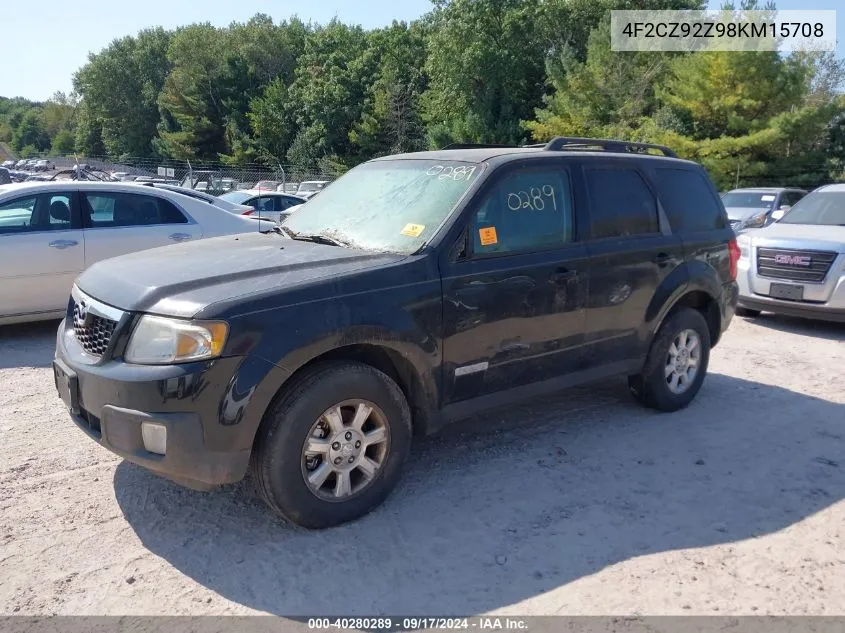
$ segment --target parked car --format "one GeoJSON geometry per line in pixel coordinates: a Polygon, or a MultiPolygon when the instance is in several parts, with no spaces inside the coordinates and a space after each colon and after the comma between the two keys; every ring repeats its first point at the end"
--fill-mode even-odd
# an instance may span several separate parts
{"type": "Polygon", "coordinates": [[[49,171],[55,169],[55,166],[53,162],[47,159],[41,159],[36,161],[33,170],[39,172],[45,171],[49,171]]]}
{"type": "Polygon", "coordinates": [[[302,181],[296,191],[296,195],[306,199],[314,196],[331,183],[328,181],[302,181]]]}
{"type": "Polygon", "coordinates": [[[267,180],[257,181],[253,189],[260,191],[276,191],[278,187],[281,183],[277,181],[267,180]]]}
{"type": "Polygon", "coordinates": [[[8,169],[4,167],[0,167],[0,185],[8,184],[12,183],[11,173],[8,169]]]}
{"type": "Polygon", "coordinates": [[[801,189],[779,188],[743,188],[732,190],[722,195],[722,200],[727,212],[732,227],[736,231],[741,231],[753,228],[762,228],[774,221],[799,200],[806,195],[807,191],[801,189]]]}
{"type": "Polygon", "coordinates": [[[283,193],[289,193],[295,195],[298,189],[299,183],[284,183],[286,184],[281,184],[277,186],[276,190],[283,193]]]}
{"type": "Polygon", "coordinates": [[[695,397],[705,377],[710,352],[732,320],[737,299],[736,266],[740,253],[717,192],[700,165],[676,158],[669,149],[626,142],[557,138],[542,148],[466,148],[382,157],[352,169],[271,233],[228,237],[131,254],[92,266],[77,279],[58,336],[54,369],[57,390],[77,424],[103,446],[131,461],[186,485],[203,488],[240,480],[250,467],[259,492],[271,508],[294,523],[321,529],[360,517],[380,504],[399,480],[414,433],[433,432],[449,420],[572,385],[623,375],[639,402],[667,412],[684,407],[695,397]]]}
{"type": "Polygon", "coordinates": [[[823,186],[811,192],[786,212],[780,220],[758,231],[740,236],[741,255],[738,280],[740,290],[739,313],[745,316],[756,316],[765,311],[792,316],[845,322],[845,184],[823,186]]]}
{"type": "Polygon", "coordinates": [[[36,171],[36,168],[38,163],[38,159],[29,159],[26,163],[26,169],[30,171],[36,171]]]}
{"type": "Polygon", "coordinates": [[[22,170],[26,167],[27,163],[27,159],[20,159],[22,160],[18,160],[15,164],[15,168],[18,170],[22,170]]]}
{"type": "Polygon", "coordinates": [[[144,183],[145,186],[151,186],[172,191],[200,200],[218,207],[228,212],[249,217],[252,219],[255,209],[250,206],[234,203],[222,197],[213,196],[203,192],[184,188],[180,185],[176,185],[159,183],[144,183]]]}
{"type": "Polygon", "coordinates": [[[76,181],[58,181],[0,186],[0,324],[56,318],[63,315],[68,293],[76,276],[85,268],[100,260],[147,248],[221,235],[254,232],[259,228],[269,229],[272,225],[262,226],[213,206],[173,192],[128,184],[76,181]]]}
{"type": "Polygon", "coordinates": [[[8,170],[11,170],[15,168],[16,162],[15,160],[7,160],[2,163],[2,167],[8,170]]]}
{"type": "Polygon", "coordinates": [[[271,190],[264,191],[254,190],[238,190],[219,195],[220,199],[252,208],[252,212],[243,214],[273,221],[279,221],[285,217],[296,207],[306,202],[304,198],[271,190]]]}

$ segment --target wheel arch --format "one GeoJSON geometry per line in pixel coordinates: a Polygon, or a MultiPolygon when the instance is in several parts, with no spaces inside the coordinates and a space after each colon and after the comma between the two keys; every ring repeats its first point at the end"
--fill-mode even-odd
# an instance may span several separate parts
{"type": "Polygon", "coordinates": [[[274,403],[291,389],[295,389],[298,382],[322,364],[336,362],[356,362],[368,365],[386,374],[397,384],[407,400],[411,413],[412,428],[415,435],[423,435],[429,433],[435,426],[434,410],[437,399],[436,385],[433,376],[421,370],[419,364],[411,360],[412,356],[402,345],[392,345],[386,341],[360,341],[331,347],[315,354],[303,362],[281,382],[267,405],[257,426],[252,441],[253,451],[261,432],[261,428],[265,424],[267,411],[272,410],[274,403]]]}
{"type": "Polygon", "coordinates": [[[722,291],[722,285],[716,272],[713,268],[699,261],[694,261],[680,267],[667,277],[654,296],[646,314],[646,321],[652,324],[651,331],[652,339],[656,334],[666,319],[677,307],[687,307],[695,309],[701,313],[707,323],[711,341],[711,347],[715,347],[721,337],[722,327],[722,317],[719,301],[722,291]]]}

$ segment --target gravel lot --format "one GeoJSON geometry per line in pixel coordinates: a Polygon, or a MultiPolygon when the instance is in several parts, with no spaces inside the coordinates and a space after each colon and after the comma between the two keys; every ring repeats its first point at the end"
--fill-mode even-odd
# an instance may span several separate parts
{"type": "Polygon", "coordinates": [[[765,316],[752,321],[737,318],[712,358],[710,375],[693,406],[677,414],[657,414],[635,406],[621,382],[572,391],[466,423],[416,445],[406,479],[383,507],[361,521],[320,533],[294,529],[277,521],[256,498],[249,482],[214,493],[199,493],[179,488],[109,454],[73,427],[54,391],[50,367],[56,323],[0,328],[0,613],[35,614],[369,614],[845,614],[845,327],[765,316]]]}

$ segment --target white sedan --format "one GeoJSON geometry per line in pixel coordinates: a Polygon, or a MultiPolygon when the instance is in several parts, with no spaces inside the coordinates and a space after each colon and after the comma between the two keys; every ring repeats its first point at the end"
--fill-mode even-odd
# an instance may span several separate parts
{"type": "Polygon", "coordinates": [[[271,190],[254,190],[240,190],[224,193],[218,197],[228,202],[252,207],[255,211],[251,215],[260,219],[278,222],[284,220],[284,218],[306,202],[305,198],[299,196],[271,190]]]}
{"type": "Polygon", "coordinates": [[[57,181],[46,183],[25,183],[0,186],[0,324],[61,318],[64,314],[73,282],[80,272],[95,262],[127,253],[184,241],[271,229],[273,224],[253,220],[230,213],[210,203],[169,190],[124,183],[57,181]]]}

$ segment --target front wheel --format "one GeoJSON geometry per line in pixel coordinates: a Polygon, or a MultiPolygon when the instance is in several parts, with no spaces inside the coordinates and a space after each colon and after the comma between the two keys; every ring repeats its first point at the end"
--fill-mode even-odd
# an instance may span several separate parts
{"type": "Polygon", "coordinates": [[[381,504],[399,480],[411,443],[411,417],[407,402],[399,386],[384,373],[368,365],[351,362],[333,362],[316,366],[286,389],[265,416],[253,454],[252,473],[259,494],[272,509],[291,522],[308,528],[326,528],[359,518],[381,504]]]}
{"type": "Polygon", "coordinates": [[[691,308],[681,308],[674,311],[662,325],[654,339],[642,372],[627,379],[632,393],[645,406],[668,412],[686,407],[699,391],[707,371],[711,343],[708,325],[701,313],[691,308]]]}

